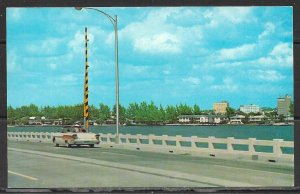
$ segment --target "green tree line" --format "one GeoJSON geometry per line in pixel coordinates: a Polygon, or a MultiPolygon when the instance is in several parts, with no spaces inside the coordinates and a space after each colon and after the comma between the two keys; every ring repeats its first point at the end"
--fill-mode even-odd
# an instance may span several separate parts
{"type": "MultiPolygon", "coordinates": [[[[140,103],[131,103],[126,107],[122,105],[119,105],[119,117],[121,123],[127,123],[148,124],[176,123],[178,115],[208,114],[208,111],[201,111],[199,105],[190,106],[185,104],[173,105],[169,105],[165,107],[161,105],[157,106],[152,102],[148,103],[144,101],[140,103]]],[[[70,122],[81,121],[83,118],[83,104],[70,105],[60,106],[45,106],[39,107],[31,103],[30,105],[13,108],[12,106],[8,106],[7,110],[8,116],[8,123],[13,124],[24,123],[30,117],[46,117],[46,119],[56,119],[60,118],[65,119],[69,119],[70,122]]],[[[114,120],[116,113],[116,107],[111,108],[103,103],[100,103],[98,107],[93,105],[89,106],[89,119],[95,121],[100,124],[105,123],[108,119],[114,120]]]]}

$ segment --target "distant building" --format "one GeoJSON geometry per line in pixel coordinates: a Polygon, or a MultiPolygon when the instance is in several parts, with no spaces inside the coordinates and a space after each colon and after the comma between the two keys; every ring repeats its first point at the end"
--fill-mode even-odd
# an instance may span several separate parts
{"type": "Polygon", "coordinates": [[[221,116],[215,115],[182,115],[178,116],[178,122],[181,123],[190,123],[207,124],[217,124],[222,122],[222,121],[226,118],[221,116]]]}
{"type": "Polygon", "coordinates": [[[229,103],[226,101],[221,101],[223,102],[218,102],[213,104],[213,109],[216,114],[226,114],[226,110],[228,106],[229,108],[229,103]]]}
{"type": "Polygon", "coordinates": [[[36,122],[36,117],[29,117],[28,122],[29,125],[34,125],[36,122]]]}
{"type": "Polygon", "coordinates": [[[277,98],[277,114],[280,115],[288,116],[290,113],[291,98],[292,97],[287,95],[284,97],[277,98]]]}
{"type": "Polygon", "coordinates": [[[254,116],[250,116],[249,118],[249,122],[252,123],[259,123],[263,121],[268,121],[269,119],[270,118],[264,115],[256,115],[254,116]]]}
{"type": "Polygon", "coordinates": [[[251,105],[241,105],[240,107],[240,111],[245,113],[248,114],[252,112],[253,113],[257,113],[261,112],[261,110],[259,106],[257,105],[249,104],[251,105]]]}
{"type": "Polygon", "coordinates": [[[39,119],[36,117],[29,117],[28,120],[28,124],[31,125],[41,125],[42,124],[40,120],[41,119],[39,119]]]}
{"type": "Polygon", "coordinates": [[[236,115],[234,116],[233,116],[229,118],[230,124],[243,124],[243,120],[245,119],[245,116],[241,115],[236,115]]]}

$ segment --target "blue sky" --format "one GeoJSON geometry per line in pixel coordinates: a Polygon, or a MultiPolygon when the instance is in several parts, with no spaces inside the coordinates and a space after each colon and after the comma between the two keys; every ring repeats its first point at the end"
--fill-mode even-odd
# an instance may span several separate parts
{"type": "MultiPolygon", "coordinates": [[[[151,101],[163,105],[185,103],[190,105],[197,104],[204,109],[212,109],[213,103],[218,101],[227,100],[233,108],[237,108],[243,104],[256,104],[262,106],[276,107],[276,98],[288,94],[293,96],[292,7],[184,7],[158,8],[100,8],[111,15],[118,15],[119,39],[120,104],[127,105],[131,102],[151,101]]],[[[97,105],[102,102],[111,106],[115,103],[115,77],[114,34],[113,27],[107,18],[92,10],[86,10],[78,11],[73,8],[8,8],[7,13],[7,42],[8,104],[15,107],[32,103],[42,106],[47,105],[64,105],[81,103],[83,99],[84,61],[84,27],[88,28],[89,40],[89,87],[90,91],[89,96],[90,104],[97,105]]]]}

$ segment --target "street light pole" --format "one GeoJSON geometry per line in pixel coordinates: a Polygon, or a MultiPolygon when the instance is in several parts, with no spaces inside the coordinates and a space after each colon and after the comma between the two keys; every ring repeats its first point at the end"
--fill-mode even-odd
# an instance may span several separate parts
{"type": "Polygon", "coordinates": [[[119,77],[118,60],[118,34],[117,15],[115,15],[115,21],[114,19],[115,25],[114,24],[115,32],[115,51],[116,73],[115,71],[116,75],[115,75],[116,77],[116,141],[114,142],[119,143],[119,77]]]}
{"type": "Polygon", "coordinates": [[[119,143],[119,78],[118,59],[118,23],[117,16],[116,14],[114,18],[108,14],[100,10],[95,8],[85,7],[75,7],[76,10],[88,9],[96,11],[102,14],[108,18],[113,25],[115,33],[115,65],[116,87],[116,132],[115,143],[119,143]]]}

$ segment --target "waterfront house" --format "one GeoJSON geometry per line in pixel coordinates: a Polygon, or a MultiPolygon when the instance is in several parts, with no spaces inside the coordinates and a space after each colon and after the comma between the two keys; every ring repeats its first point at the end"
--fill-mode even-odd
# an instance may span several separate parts
{"type": "Polygon", "coordinates": [[[62,125],[63,123],[63,119],[61,118],[57,119],[56,118],[53,122],[53,125],[62,125]]]}
{"type": "Polygon", "coordinates": [[[34,117],[29,117],[28,120],[28,124],[31,125],[41,125],[42,124],[40,118],[34,117]]]}
{"type": "Polygon", "coordinates": [[[225,117],[217,115],[181,115],[179,116],[178,117],[178,122],[180,123],[184,123],[189,124],[187,123],[202,124],[217,124],[222,122],[225,118],[225,117]]]}
{"type": "Polygon", "coordinates": [[[229,118],[229,124],[243,124],[243,122],[245,118],[245,116],[243,115],[236,115],[229,118]]]}
{"type": "Polygon", "coordinates": [[[260,123],[266,121],[270,120],[268,119],[270,118],[264,115],[256,115],[254,116],[249,116],[249,122],[252,123],[260,123]]]}
{"type": "Polygon", "coordinates": [[[29,125],[34,125],[36,121],[36,117],[29,117],[28,122],[29,125]]]}
{"type": "Polygon", "coordinates": [[[289,124],[293,124],[294,122],[294,117],[286,117],[285,120],[285,122],[289,124]]]}

